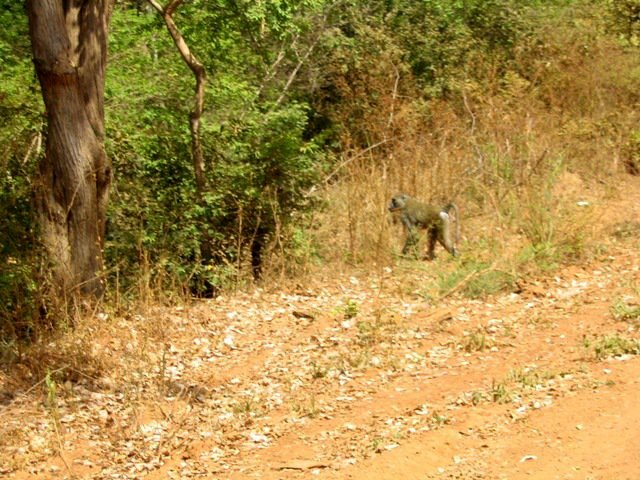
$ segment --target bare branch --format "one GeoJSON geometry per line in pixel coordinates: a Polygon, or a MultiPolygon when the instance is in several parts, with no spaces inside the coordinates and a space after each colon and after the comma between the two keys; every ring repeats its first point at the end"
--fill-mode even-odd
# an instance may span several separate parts
{"type": "MultiPolygon", "coordinates": [[[[360,158],[369,152],[379,147],[384,144],[394,140],[395,139],[384,139],[370,146],[353,156],[344,160],[331,171],[322,181],[322,183],[327,184],[333,177],[337,175],[339,171],[354,161],[360,158]]],[[[309,196],[317,190],[317,186],[315,185],[305,193],[305,196],[309,196]]]]}
{"type": "Polygon", "coordinates": [[[303,57],[299,60],[296,66],[290,74],[284,87],[282,91],[273,108],[277,107],[284,99],[288,90],[296,77],[298,72],[304,63],[308,58],[315,48],[320,38],[321,37],[317,37],[316,39],[307,50],[303,57]]]}
{"type": "MultiPolygon", "coordinates": [[[[323,36],[318,34],[307,50],[301,58],[300,57],[295,67],[290,74],[282,91],[271,110],[272,111],[281,104],[301,68],[307,60],[323,36]]],[[[330,6],[323,14],[320,24],[322,30],[326,26],[330,11],[337,5],[342,2],[337,2],[330,6]]],[[[297,35],[291,44],[292,48],[296,43],[298,39],[297,35]]],[[[275,68],[280,61],[279,58],[272,67],[275,68]]]]}
{"type": "Polygon", "coordinates": [[[165,15],[172,16],[173,14],[177,9],[183,2],[183,0],[172,0],[165,8],[165,15]]]}
{"type": "Polygon", "coordinates": [[[155,0],[148,0],[148,1],[152,6],[155,9],[162,15],[164,16],[164,7],[155,0]]]}
{"type": "Polygon", "coordinates": [[[194,56],[176,24],[172,15],[183,2],[183,0],[171,0],[165,8],[156,0],[147,0],[160,14],[163,18],[170,34],[181,56],[194,75],[196,80],[194,100],[194,105],[190,115],[190,127],[192,139],[192,154],[197,187],[200,194],[203,192],[205,186],[204,167],[204,161],[200,137],[200,121],[204,108],[204,102],[206,79],[206,71],[202,63],[194,56]]]}

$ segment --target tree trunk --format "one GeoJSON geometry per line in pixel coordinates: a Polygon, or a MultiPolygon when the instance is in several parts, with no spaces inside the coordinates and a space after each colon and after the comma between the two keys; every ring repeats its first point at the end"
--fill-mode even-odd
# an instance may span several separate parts
{"type": "Polygon", "coordinates": [[[103,250],[106,219],[106,210],[111,180],[111,165],[104,148],[104,87],[108,29],[113,0],[27,0],[30,32],[35,68],[41,85],[48,123],[45,155],[40,165],[40,178],[37,186],[36,203],[40,214],[43,243],[50,259],[54,284],[65,294],[79,293],[99,296],[104,292],[103,271],[103,250]]]}

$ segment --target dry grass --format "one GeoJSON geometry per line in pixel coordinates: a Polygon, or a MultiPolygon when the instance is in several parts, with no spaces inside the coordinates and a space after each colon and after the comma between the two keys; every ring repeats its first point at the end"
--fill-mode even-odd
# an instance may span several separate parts
{"type": "MultiPolygon", "coordinates": [[[[324,262],[339,268],[346,262],[378,268],[395,264],[402,236],[401,227],[394,224],[385,208],[391,195],[400,190],[435,204],[453,200],[461,207],[463,223],[462,256],[483,263],[499,257],[498,269],[510,272],[523,268],[552,268],[558,264],[582,259],[598,242],[597,209],[593,206],[615,190],[615,177],[625,171],[621,159],[640,117],[633,105],[632,77],[640,70],[637,57],[604,40],[586,39],[579,35],[564,36],[564,30],[556,28],[549,42],[556,50],[548,65],[528,65],[524,68],[543,70],[527,80],[514,71],[482,88],[470,82],[460,86],[453,99],[424,104],[408,95],[399,96],[391,74],[379,86],[388,88],[379,103],[381,109],[362,119],[370,139],[368,147],[354,144],[353,135],[344,134],[342,167],[338,181],[324,191],[327,209],[320,219],[314,242],[324,262]],[[611,58],[626,71],[611,69],[611,58]],[[587,40],[591,49],[588,54],[583,51],[587,40]]],[[[406,93],[410,85],[398,88],[406,93]]],[[[524,64],[533,60],[522,58],[524,64]]]]}
{"type": "Polygon", "coordinates": [[[287,271],[303,284],[307,274],[317,275],[318,266],[340,272],[357,265],[376,271],[398,265],[397,256],[402,240],[401,226],[394,224],[386,209],[390,196],[400,190],[434,204],[455,201],[462,211],[462,257],[491,265],[496,258],[501,259],[495,269],[512,273],[522,269],[550,268],[567,261],[576,261],[589,254],[599,235],[596,204],[604,198],[616,193],[617,175],[623,174],[637,155],[639,112],[637,108],[640,61],[638,55],[602,34],[602,20],[583,10],[577,19],[570,8],[564,17],[545,18],[544,8],[536,21],[540,29],[530,44],[519,45],[511,70],[497,72],[493,60],[474,58],[473,75],[454,84],[446,99],[425,100],[424,93],[407,70],[398,69],[398,59],[384,57],[348,78],[351,83],[337,86],[342,102],[328,113],[342,129],[339,165],[328,175],[325,189],[315,193],[327,208],[315,215],[314,231],[296,231],[292,237],[296,252],[282,260],[275,251],[269,263],[277,268],[266,278],[283,282],[283,263],[296,264],[287,271]]]}

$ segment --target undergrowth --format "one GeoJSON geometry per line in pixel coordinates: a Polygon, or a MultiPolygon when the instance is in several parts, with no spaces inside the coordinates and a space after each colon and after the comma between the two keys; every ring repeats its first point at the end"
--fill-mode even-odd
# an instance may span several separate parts
{"type": "Polygon", "coordinates": [[[590,339],[585,337],[583,340],[584,347],[594,355],[596,359],[601,360],[610,357],[615,357],[625,355],[640,355],[640,339],[631,338],[617,334],[607,335],[590,339]]]}

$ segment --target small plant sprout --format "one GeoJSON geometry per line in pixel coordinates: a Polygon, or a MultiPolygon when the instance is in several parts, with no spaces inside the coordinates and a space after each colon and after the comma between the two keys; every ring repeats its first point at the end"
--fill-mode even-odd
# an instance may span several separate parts
{"type": "Polygon", "coordinates": [[[48,410],[53,414],[57,414],[57,403],[58,399],[57,394],[57,383],[53,378],[50,370],[47,370],[45,378],[45,385],[47,390],[47,394],[46,405],[48,410]]]}
{"type": "Polygon", "coordinates": [[[487,338],[485,331],[481,328],[478,328],[472,333],[466,337],[464,342],[462,345],[463,350],[469,353],[479,351],[483,351],[488,348],[490,342],[487,338]]]}
{"type": "Polygon", "coordinates": [[[500,403],[498,404],[508,403],[512,401],[514,397],[513,393],[507,386],[505,382],[498,382],[493,381],[490,393],[491,399],[494,403],[500,403]]]}
{"type": "Polygon", "coordinates": [[[624,300],[620,298],[616,300],[611,308],[611,312],[614,318],[619,321],[636,321],[640,320],[640,305],[634,304],[629,303],[624,300]]]}
{"type": "Polygon", "coordinates": [[[317,362],[313,361],[311,364],[311,375],[312,379],[319,379],[324,378],[326,377],[328,373],[328,369],[318,364],[317,362]]]}
{"type": "Polygon", "coordinates": [[[624,355],[640,355],[640,340],[638,339],[624,337],[617,334],[600,337],[594,340],[590,340],[585,337],[583,340],[583,345],[589,350],[593,350],[596,359],[600,360],[611,357],[616,357],[624,355]]]}
{"type": "Polygon", "coordinates": [[[354,318],[358,315],[359,311],[359,307],[357,302],[353,299],[349,299],[342,308],[344,320],[348,320],[354,318]]]}

